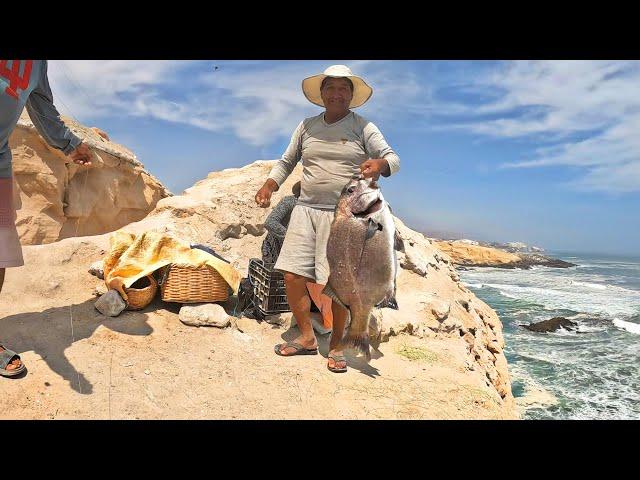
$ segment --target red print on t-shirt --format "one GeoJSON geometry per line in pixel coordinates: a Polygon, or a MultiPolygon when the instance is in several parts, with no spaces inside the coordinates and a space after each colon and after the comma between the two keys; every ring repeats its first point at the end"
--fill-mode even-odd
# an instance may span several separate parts
{"type": "Polygon", "coordinates": [[[18,89],[24,90],[28,88],[32,67],[32,60],[26,60],[26,62],[22,76],[20,76],[20,68],[22,61],[17,60],[13,60],[11,69],[7,68],[8,60],[0,60],[0,75],[8,80],[9,84],[4,91],[10,96],[18,100],[18,89]]]}

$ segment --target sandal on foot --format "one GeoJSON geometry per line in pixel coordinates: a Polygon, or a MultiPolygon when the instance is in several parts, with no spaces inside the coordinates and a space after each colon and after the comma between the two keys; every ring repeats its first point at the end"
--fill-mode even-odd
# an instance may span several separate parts
{"type": "MultiPolygon", "coordinates": [[[[329,353],[327,358],[329,359],[333,359],[335,363],[333,364],[337,364],[344,361],[346,365],[346,358],[344,355],[337,355],[329,353]]],[[[331,367],[328,363],[327,366],[328,370],[329,370],[334,373],[343,373],[347,371],[347,368],[345,364],[345,368],[331,367]]]]}
{"type": "Polygon", "coordinates": [[[7,370],[7,368],[12,361],[16,359],[21,360],[20,356],[17,353],[10,350],[0,344],[0,347],[4,348],[4,350],[0,352],[0,376],[11,377],[21,374],[26,368],[24,363],[21,363],[20,367],[15,369],[7,370]]]}
{"type": "Polygon", "coordinates": [[[314,355],[318,354],[318,348],[308,349],[298,343],[294,342],[286,342],[286,343],[275,345],[274,350],[277,355],[282,356],[308,355],[314,355]],[[296,349],[293,353],[285,354],[280,351],[289,347],[296,349]]]}

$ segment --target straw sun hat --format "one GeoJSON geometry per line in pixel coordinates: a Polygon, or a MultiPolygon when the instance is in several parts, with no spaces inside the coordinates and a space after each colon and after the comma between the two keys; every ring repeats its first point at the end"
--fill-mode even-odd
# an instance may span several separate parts
{"type": "Polygon", "coordinates": [[[360,106],[367,102],[371,96],[373,92],[372,88],[360,77],[353,74],[349,67],[343,65],[333,65],[325,69],[324,73],[305,78],[302,82],[302,89],[304,94],[308,100],[316,105],[323,107],[325,106],[321,97],[320,90],[322,82],[326,77],[343,78],[347,78],[351,80],[354,86],[353,95],[349,108],[355,108],[360,106]]]}

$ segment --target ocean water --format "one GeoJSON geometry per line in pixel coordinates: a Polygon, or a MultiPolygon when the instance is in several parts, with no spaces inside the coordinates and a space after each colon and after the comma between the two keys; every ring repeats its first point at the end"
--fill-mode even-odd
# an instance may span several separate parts
{"type": "Polygon", "coordinates": [[[530,419],[640,419],[640,258],[546,252],[551,256],[579,265],[566,269],[538,267],[528,270],[510,270],[494,268],[476,268],[460,272],[461,281],[498,313],[502,322],[506,346],[505,353],[509,364],[513,394],[520,405],[527,405],[522,417],[530,419]],[[529,331],[521,326],[555,317],[562,316],[579,323],[574,331],[560,330],[553,333],[538,333],[529,331]]]}

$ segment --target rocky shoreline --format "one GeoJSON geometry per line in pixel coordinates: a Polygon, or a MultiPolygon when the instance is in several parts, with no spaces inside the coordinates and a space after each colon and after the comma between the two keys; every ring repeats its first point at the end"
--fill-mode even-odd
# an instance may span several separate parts
{"type": "Polygon", "coordinates": [[[532,250],[528,246],[524,251],[511,248],[501,248],[467,240],[446,241],[433,239],[434,245],[452,258],[454,264],[458,267],[492,267],[510,269],[529,269],[534,266],[543,266],[557,268],[567,268],[577,266],[575,264],[541,254],[539,248],[533,247],[537,250],[532,250]]]}
{"type": "Polygon", "coordinates": [[[519,254],[522,260],[506,264],[478,263],[471,263],[455,264],[458,265],[480,267],[495,267],[507,269],[522,269],[527,270],[534,266],[544,266],[556,268],[567,268],[576,266],[576,264],[557,259],[536,254],[519,254]]]}
{"type": "Polygon", "coordinates": [[[510,265],[503,266],[503,268],[512,268],[529,269],[533,266],[544,266],[558,268],[568,268],[578,265],[568,262],[539,254],[526,254],[520,253],[521,261],[520,262],[516,262],[510,265]]]}

